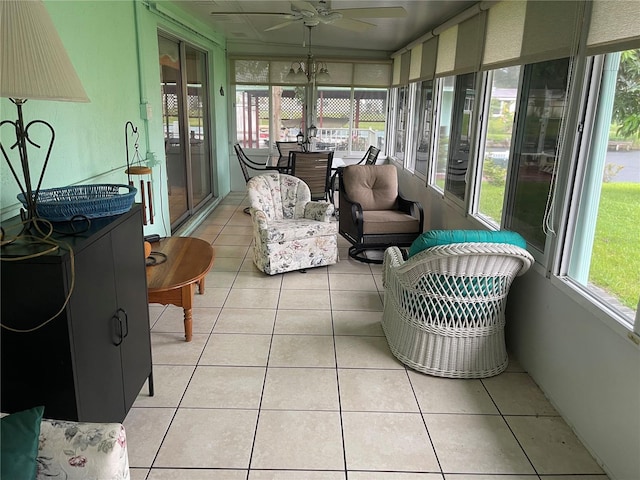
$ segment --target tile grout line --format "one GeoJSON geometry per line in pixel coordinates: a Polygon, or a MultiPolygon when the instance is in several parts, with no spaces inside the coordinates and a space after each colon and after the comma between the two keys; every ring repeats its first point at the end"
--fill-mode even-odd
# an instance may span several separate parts
{"type": "Polygon", "coordinates": [[[489,390],[485,384],[484,379],[480,378],[481,383],[484,389],[489,396],[491,400],[498,412],[502,420],[511,433],[516,442],[536,475],[540,475],[538,471],[533,462],[525,450],[523,446],[513,430],[507,421],[502,411],[499,407],[497,403],[494,399],[489,390]]]}
{"type": "Polygon", "coordinates": [[[339,414],[342,448],[342,452],[344,468],[345,480],[349,479],[348,471],[348,467],[346,455],[346,445],[344,429],[344,422],[340,389],[339,371],[337,353],[336,337],[335,332],[334,312],[331,291],[331,285],[329,269],[327,267],[327,278],[329,293],[329,303],[331,315],[332,339],[334,351],[335,373],[337,398],[338,402],[338,410],[339,414]]]}
{"type": "Polygon", "coordinates": [[[444,478],[444,473],[440,459],[435,445],[425,418],[419,401],[418,400],[416,391],[410,377],[408,367],[407,369],[406,365],[404,370],[412,392],[417,405],[418,409],[422,422],[424,426],[437,462],[442,478],[444,478]]]}
{"type": "Polygon", "coordinates": [[[246,480],[249,480],[256,442],[260,418],[262,411],[262,404],[264,399],[264,395],[269,368],[269,364],[273,343],[277,319],[278,308],[281,292],[281,287],[278,296],[278,302],[276,305],[275,313],[272,328],[264,374],[258,407],[252,443],[248,461],[246,480]]]}

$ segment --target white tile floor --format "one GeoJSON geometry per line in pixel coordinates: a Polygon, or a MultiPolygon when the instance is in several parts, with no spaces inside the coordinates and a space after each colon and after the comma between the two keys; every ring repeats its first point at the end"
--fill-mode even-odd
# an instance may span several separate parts
{"type": "Polygon", "coordinates": [[[184,342],[181,308],[150,305],[155,387],[155,397],[149,397],[145,386],[125,421],[133,480],[468,480],[606,480],[604,473],[527,374],[513,360],[505,374],[482,380],[455,380],[432,377],[407,369],[391,355],[379,323],[382,313],[381,267],[348,260],[347,243],[340,238],[340,262],[336,265],[270,277],[255,270],[250,257],[251,232],[250,217],[241,212],[246,202],[243,194],[231,194],[194,234],[213,243],[216,253],[215,265],[207,277],[205,295],[195,295],[193,342],[184,342]]]}

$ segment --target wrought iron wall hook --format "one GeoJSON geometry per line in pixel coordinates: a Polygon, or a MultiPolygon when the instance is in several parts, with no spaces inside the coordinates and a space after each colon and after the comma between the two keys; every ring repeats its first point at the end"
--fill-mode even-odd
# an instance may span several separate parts
{"type": "Polygon", "coordinates": [[[127,170],[128,180],[131,185],[130,165],[129,150],[129,136],[137,135],[135,144],[136,150],[137,148],[139,136],[138,129],[130,120],[125,123],[125,142],[126,156],[127,170]],[[131,128],[131,133],[128,133],[129,128],[131,128]]]}

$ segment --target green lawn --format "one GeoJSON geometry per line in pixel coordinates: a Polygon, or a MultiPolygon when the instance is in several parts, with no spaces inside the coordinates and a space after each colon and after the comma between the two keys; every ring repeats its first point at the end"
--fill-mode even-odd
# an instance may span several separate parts
{"type": "MultiPolygon", "coordinates": [[[[624,305],[635,310],[637,308],[640,283],[640,183],[603,183],[589,277],[589,281],[616,296],[624,305]]],[[[501,216],[504,188],[483,181],[480,205],[480,211],[499,222],[501,216]]]]}
{"type": "Polygon", "coordinates": [[[504,185],[496,185],[486,181],[482,181],[481,192],[479,207],[479,211],[484,215],[488,216],[499,224],[501,220],[501,216],[504,196],[504,185]]]}
{"type": "Polygon", "coordinates": [[[618,297],[623,304],[635,310],[637,306],[640,283],[640,183],[603,183],[600,205],[596,226],[596,232],[589,278],[591,282],[603,288],[618,297]]]}

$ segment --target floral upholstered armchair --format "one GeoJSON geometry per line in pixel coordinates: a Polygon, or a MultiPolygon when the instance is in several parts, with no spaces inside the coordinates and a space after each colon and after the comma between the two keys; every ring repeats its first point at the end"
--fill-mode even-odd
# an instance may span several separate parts
{"type": "Polygon", "coordinates": [[[62,480],[130,480],[130,475],[126,436],[124,426],[119,423],[98,423],[67,421],[42,418],[44,407],[40,406],[7,415],[1,413],[0,426],[1,439],[0,452],[0,477],[9,479],[62,480]]]}
{"type": "Polygon", "coordinates": [[[254,235],[253,259],[257,268],[268,275],[333,264],[338,262],[337,231],[337,223],[332,220],[333,205],[323,201],[312,201],[309,187],[300,179],[290,175],[275,173],[271,173],[252,177],[247,184],[254,235]]]}
{"type": "Polygon", "coordinates": [[[38,458],[38,474],[37,479],[46,478],[74,479],[105,478],[126,480],[130,478],[125,431],[123,426],[118,423],[90,423],[72,422],[43,419],[40,431],[40,444],[38,458]]]}

